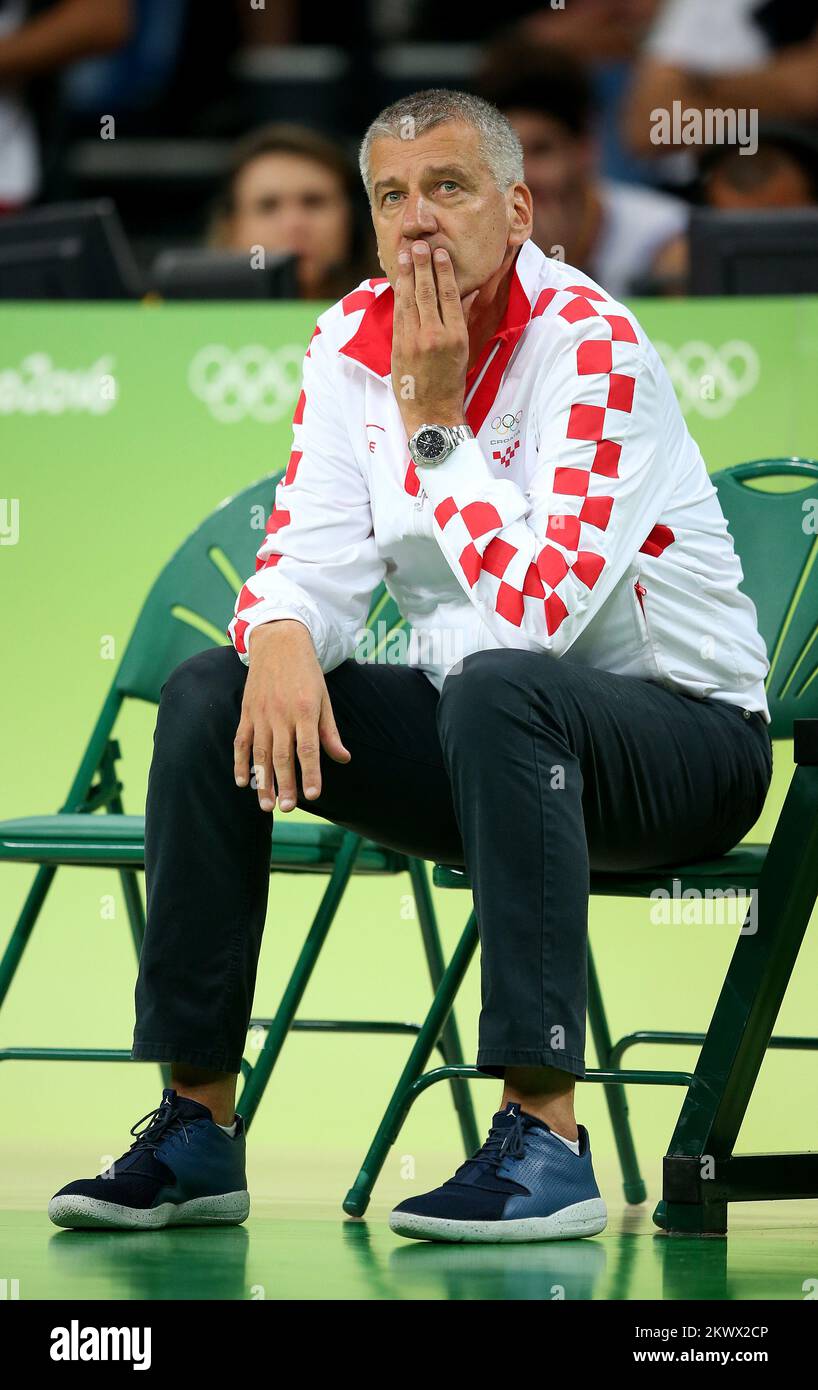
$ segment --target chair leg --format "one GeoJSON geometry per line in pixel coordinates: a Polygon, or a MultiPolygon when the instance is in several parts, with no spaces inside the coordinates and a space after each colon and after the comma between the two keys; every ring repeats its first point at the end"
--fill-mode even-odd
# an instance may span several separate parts
{"type": "Polygon", "coordinates": [[[757,921],[750,914],[744,925],[756,928],[739,936],[664,1162],[663,1198],[653,1214],[654,1223],[671,1233],[724,1234],[727,1228],[727,1205],[732,1200],[774,1200],[793,1195],[818,1197],[818,1186],[808,1172],[813,1154],[777,1154],[733,1157],[733,1151],[818,893],[818,765],[797,765],[756,889],[757,921]],[[804,1172],[804,1191],[792,1181],[795,1171],[804,1172]]]}
{"type": "Polygon", "coordinates": [[[0,1008],[4,1001],[38,917],[56,871],[56,866],[41,865],[38,869],[16,924],[0,962],[0,1008]]]}
{"type": "MultiPolygon", "coordinates": [[[[119,871],[121,884],[132,937],[138,962],[140,956],[145,932],[145,911],[139,881],[139,875],[135,869],[124,868],[119,871]]],[[[109,799],[106,810],[110,814],[124,814],[124,806],[120,795],[116,794],[109,799]]]]}
{"type": "MultiPolygon", "coordinates": [[[[120,869],[120,880],[136,956],[138,962],[140,958],[145,932],[145,911],[137,871],[132,869],[120,869]]],[[[169,1088],[172,1080],[172,1069],[170,1063],[158,1063],[163,1088],[169,1088]]],[[[121,797],[117,794],[108,801],[106,809],[108,813],[124,814],[124,807],[121,797]]]]}
{"type": "MultiPolygon", "coordinates": [[[[648,1193],[641,1175],[630,1124],[625,1085],[607,1085],[603,1087],[623,1176],[623,1188],[626,1201],[632,1205],[644,1202],[648,1193]]],[[[591,948],[589,943],[587,956],[588,968],[588,1015],[600,1069],[610,1069],[612,1042],[599,981],[591,948]]]]}
{"type": "Polygon", "coordinates": [[[411,1103],[410,1088],[423,1071],[451,1010],[455,998],[478,944],[477,916],[472,910],[461,938],[444,973],[429,1010],[358,1175],[343,1204],[344,1211],[351,1216],[361,1217],[368,1207],[373,1187],[382,1169],[390,1148],[397,1138],[411,1103]]]}
{"type": "Polygon", "coordinates": [[[136,870],[126,869],[121,869],[120,874],[121,885],[137,960],[140,956],[145,932],[145,911],[136,870]]]}
{"type": "MultiPolygon", "coordinates": [[[[410,858],[408,864],[433,991],[438,991],[445,969],[442,947],[425,865],[420,859],[410,858]]],[[[471,1088],[463,1078],[453,1078],[451,1082],[452,1097],[458,1119],[466,1157],[474,1153],[481,1146],[473,1104],[471,1088]]],[[[450,1065],[463,1065],[464,1061],[454,1009],[452,1009],[442,1029],[440,1043],[444,1061],[450,1065]]]]}
{"type": "Polygon", "coordinates": [[[345,832],[327,887],[287,985],[258,1057],[246,1081],[236,1107],[249,1128],[292,1024],[349,880],[362,840],[361,836],[351,832],[345,832]]]}

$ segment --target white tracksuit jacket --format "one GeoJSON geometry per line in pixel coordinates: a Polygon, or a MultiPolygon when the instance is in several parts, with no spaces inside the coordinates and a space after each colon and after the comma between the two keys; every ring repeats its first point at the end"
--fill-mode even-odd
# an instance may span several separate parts
{"type": "Polygon", "coordinates": [[[529,240],[518,250],[505,319],[466,379],[466,417],[476,437],[461,443],[439,467],[414,467],[390,377],[393,291],[385,279],[369,279],[319,316],[304,362],[303,387],[295,410],[293,447],[251,576],[238,596],[228,634],[245,665],[251,629],[274,618],[295,617],[308,626],[322,670],[328,672],[356,651],[374,591],[383,580],[414,633],[407,656],[440,690],[447,670],[476,649],[508,647],[543,651],[597,668],[645,678],[763,712],[770,719],[763,683],[769,665],[752,601],[739,589],[743,573],[704,461],[687,429],[663,363],[632,313],[582,273],[545,255],[529,240]]]}

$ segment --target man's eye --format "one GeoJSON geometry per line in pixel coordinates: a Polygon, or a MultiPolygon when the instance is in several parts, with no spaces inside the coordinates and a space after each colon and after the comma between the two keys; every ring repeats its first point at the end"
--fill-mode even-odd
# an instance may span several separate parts
{"type": "Polygon", "coordinates": [[[393,190],[388,192],[384,195],[383,202],[388,204],[391,198],[398,198],[400,195],[397,190],[393,190]]]}
{"type": "Polygon", "coordinates": [[[453,190],[457,190],[460,186],[453,180],[447,180],[441,181],[440,188],[447,188],[453,190]]]}

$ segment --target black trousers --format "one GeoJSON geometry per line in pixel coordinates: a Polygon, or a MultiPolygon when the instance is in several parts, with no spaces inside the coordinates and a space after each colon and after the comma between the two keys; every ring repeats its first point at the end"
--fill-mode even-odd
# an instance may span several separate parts
{"type": "MultiPolygon", "coordinates": [[[[336,721],[352,761],[338,765],[321,752],[321,798],[307,803],[298,780],[298,806],[410,855],[469,867],[480,934],[482,1001],[476,1064],[496,1076],[507,1066],[553,1066],[583,1077],[586,1017],[589,870],[649,868],[720,854],[738,843],[760,814],[772,772],[771,742],[763,716],[713,699],[700,700],[653,682],[593,669],[542,653],[502,649],[474,653],[446,678],[441,694],[413,667],[347,661],[325,676],[336,721]]],[[[161,690],[146,808],[147,927],[137,980],[133,1056],[238,1073],[245,1044],[270,887],[269,856],[274,813],[261,811],[256,791],[233,782],[233,746],[247,673],[231,646],[207,650],[177,666],[161,690]]]]}

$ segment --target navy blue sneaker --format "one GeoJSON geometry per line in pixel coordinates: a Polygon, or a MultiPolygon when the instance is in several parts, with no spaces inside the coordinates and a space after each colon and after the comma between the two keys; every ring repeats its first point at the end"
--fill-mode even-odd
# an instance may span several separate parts
{"type": "Polygon", "coordinates": [[[250,1204],[245,1172],[245,1130],[242,1118],[236,1115],[236,1133],[232,1138],[214,1122],[208,1107],[165,1088],[161,1105],[137,1122],[130,1132],[137,1136],[129,1151],[98,1177],[74,1181],[63,1188],[49,1201],[48,1216],[56,1225],[69,1228],[152,1229],[185,1225],[236,1225],[246,1220],[250,1204]],[[145,1120],[149,1122],[143,1130],[137,1128],[145,1120]]]}
{"type": "Polygon", "coordinates": [[[405,1200],[392,1211],[389,1225],[397,1234],[416,1239],[459,1242],[520,1242],[576,1238],[599,1234],[607,1225],[607,1209],[599,1191],[593,1171],[588,1131],[578,1124],[579,1154],[575,1154],[542,1120],[521,1110],[519,1103],[509,1103],[494,1119],[486,1142],[446,1183],[431,1192],[405,1200]]]}

